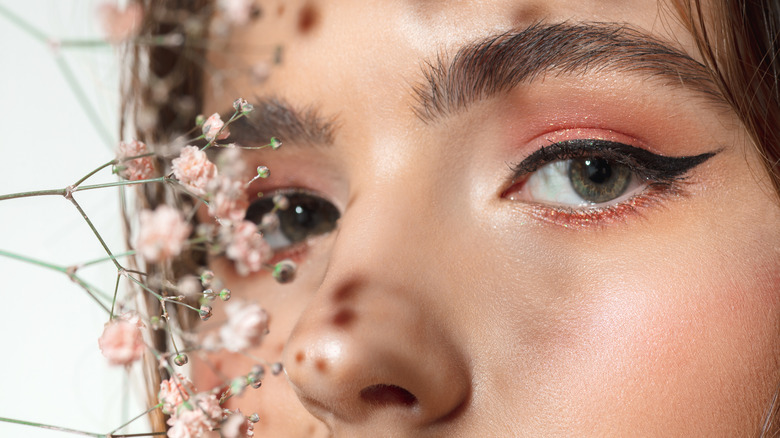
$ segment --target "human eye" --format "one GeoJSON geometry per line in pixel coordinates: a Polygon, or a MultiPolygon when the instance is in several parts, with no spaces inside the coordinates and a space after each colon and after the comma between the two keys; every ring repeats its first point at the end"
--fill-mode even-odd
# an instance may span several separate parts
{"type": "Polygon", "coordinates": [[[671,157],[656,154],[644,149],[613,141],[593,139],[576,139],[559,142],[540,148],[520,163],[512,166],[514,174],[512,186],[502,194],[505,198],[521,201],[538,206],[546,218],[567,224],[572,221],[581,224],[619,216],[649,201],[654,201],[666,194],[679,192],[681,182],[690,170],[714,156],[715,152],[691,156],[671,157]]]}
{"type": "Polygon", "coordinates": [[[340,217],[340,212],[334,205],[323,197],[313,192],[307,190],[294,188],[274,191],[253,202],[247,210],[245,219],[253,222],[259,225],[264,238],[275,253],[288,251],[305,242],[308,238],[328,233],[334,230],[340,217]]]}

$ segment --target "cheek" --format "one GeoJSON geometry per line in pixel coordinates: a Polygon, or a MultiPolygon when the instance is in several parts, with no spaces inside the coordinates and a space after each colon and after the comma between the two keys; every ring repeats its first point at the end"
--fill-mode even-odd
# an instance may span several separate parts
{"type": "Polygon", "coordinates": [[[665,431],[685,432],[687,428],[707,424],[714,431],[744,432],[757,424],[778,380],[777,360],[780,342],[780,264],[767,245],[747,238],[738,242],[708,242],[697,248],[683,245],[654,248],[637,244],[642,251],[619,251],[613,264],[590,262],[591,267],[601,274],[582,281],[589,284],[578,292],[584,297],[578,315],[569,317],[577,322],[572,344],[577,346],[567,351],[560,359],[558,371],[571,378],[555,392],[582,414],[580,421],[589,423],[588,417],[606,425],[608,416],[620,424],[646,428],[659,427],[654,418],[665,418],[665,431]]]}

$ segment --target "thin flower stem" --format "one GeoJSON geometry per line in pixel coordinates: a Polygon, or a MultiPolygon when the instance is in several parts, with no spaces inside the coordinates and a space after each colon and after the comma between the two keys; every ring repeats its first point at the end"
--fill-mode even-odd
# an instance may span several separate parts
{"type": "Polygon", "coordinates": [[[36,39],[43,43],[47,43],[49,40],[48,36],[43,32],[31,24],[12,12],[1,4],[0,5],[0,14],[6,17],[10,21],[16,25],[31,36],[36,39]]]}
{"type": "Polygon", "coordinates": [[[103,39],[64,39],[58,41],[58,45],[62,48],[82,48],[111,47],[111,44],[107,41],[103,39]]]}
{"type": "Polygon", "coordinates": [[[8,418],[0,417],[0,422],[5,422],[36,427],[38,428],[47,429],[76,434],[95,437],[100,438],[105,438],[105,434],[96,433],[79,430],[57,426],[50,425],[41,423],[18,420],[8,418]]]}
{"type": "Polygon", "coordinates": [[[109,148],[113,149],[115,141],[105,126],[100,119],[96,111],[92,106],[90,102],[71,69],[67,63],[62,57],[58,56],[55,60],[63,76],[73,92],[77,100],[81,106],[84,112],[91,121],[100,136],[109,148]]]}
{"type": "Polygon", "coordinates": [[[112,434],[104,438],[131,438],[135,437],[156,436],[160,436],[165,435],[168,433],[163,431],[164,432],[150,432],[146,433],[124,434],[112,434]]]}
{"type": "Polygon", "coordinates": [[[116,283],[115,284],[115,288],[112,300],[111,308],[110,313],[110,319],[114,319],[114,311],[120,282],[121,276],[121,274],[117,273],[116,283]]]}
{"type": "Polygon", "coordinates": [[[120,435],[114,435],[114,433],[118,431],[140,418],[158,408],[162,407],[164,403],[159,403],[142,413],[133,418],[127,422],[116,428],[110,432],[106,434],[106,436],[115,437],[120,435]]]}
{"type": "Polygon", "coordinates": [[[79,264],[79,268],[82,268],[114,259],[117,258],[135,255],[137,251],[133,250],[128,251],[110,256],[103,257],[79,264]]]}
{"type": "Polygon", "coordinates": [[[71,196],[67,199],[69,199],[79,212],[85,220],[104,249],[111,258],[111,260],[119,271],[124,269],[115,258],[100,234],[97,230],[92,222],[84,211],[75,199],[71,196]]]}
{"type": "Polygon", "coordinates": [[[55,270],[63,273],[67,273],[67,267],[63,267],[25,256],[17,254],[2,250],[0,250],[0,255],[39,266],[55,270]]]}
{"type": "Polygon", "coordinates": [[[0,201],[19,198],[38,196],[42,196],[55,195],[64,196],[68,193],[66,189],[54,189],[50,190],[44,190],[24,192],[10,194],[4,195],[0,195],[0,201]]]}
{"type": "Polygon", "coordinates": [[[90,172],[75,183],[71,186],[74,188],[78,187],[79,185],[98,172],[103,169],[107,167],[117,163],[117,162],[116,158],[102,165],[90,172]]]}
{"type": "Polygon", "coordinates": [[[142,180],[130,181],[119,181],[108,183],[89,185],[78,187],[73,188],[73,192],[103,188],[120,186],[124,186],[142,184],[156,182],[165,182],[170,179],[166,177],[160,177],[156,178],[142,180]]]}
{"type": "Polygon", "coordinates": [[[74,274],[69,274],[71,280],[83,288],[92,299],[103,309],[110,314],[110,310],[105,304],[100,301],[96,295],[96,293],[104,294],[88,283],[76,275],[74,274]]]}
{"type": "Polygon", "coordinates": [[[151,289],[142,282],[139,280],[135,278],[130,275],[125,276],[138,285],[143,289],[150,293],[154,296],[159,300],[162,301],[166,301],[164,297],[151,289]]]}
{"type": "Polygon", "coordinates": [[[0,255],[39,266],[57,271],[68,275],[71,280],[83,288],[94,301],[107,312],[110,310],[99,300],[95,294],[96,289],[87,283],[73,272],[70,271],[69,268],[56,265],[36,259],[2,250],[0,250],[0,255]]]}

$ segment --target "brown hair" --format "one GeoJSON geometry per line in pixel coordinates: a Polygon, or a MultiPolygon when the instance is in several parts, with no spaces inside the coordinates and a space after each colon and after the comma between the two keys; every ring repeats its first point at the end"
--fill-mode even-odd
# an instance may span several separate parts
{"type": "Polygon", "coordinates": [[[776,0],[724,0],[718,4],[702,5],[701,0],[675,0],[674,4],[680,17],[693,35],[702,57],[722,95],[737,114],[759,152],[769,173],[776,192],[780,195],[780,92],[779,79],[780,65],[778,39],[780,35],[780,3],[776,0]]]}
{"type": "MultiPolygon", "coordinates": [[[[125,57],[128,65],[120,79],[121,88],[120,134],[126,133],[150,145],[157,154],[156,167],[163,173],[171,167],[164,146],[171,143],[179,136],[191,130],[203,104],[204,88],[204,64],[209,21],[213,11],[213,0],[134,0],[143,7],[143,18],[136,43],[129,46],[125,57]]],[[[168,291],[171,281],[188,274],[195,274],[205,263],[205,253],[198,251],[189,251],[174,262],[170,268],[152,264],[145,266],[148,282],[163,295],[177,295],[176,291],[168,291]]],[[[138,186],[136,206],[127,206],[123,197],[125,236],[130,237],[129,215],[140,208],[155,209],[159,204],[174,203],[185,210],[193,207],[192,200],[187,197],[172,199],[168,190],[161,184],[146,184],[138,186]]],[[[161,381],[169,377],[152,355],[146,355],[144,370],[147,386],[147,401],[150,407],[157,404],[157,390],[161,381]]],[[[187,330],[198,319],[195,312],[177,312],[179,306],[167,306],[172,319],[187,330]]],[[[161,352],[171,351],[166,330],[151,330],[152,347],[161,352]]],[[[140,304],[151,315],[160,315],[162,309],[158,300],[148,298],[148,294],[139,294],[140,304]]],[[[154,431],[166,431],[165,417],[159,408],[150,412],[150,423],[154,431]]],[[[190,300],[189,304],[197,306],[197,300],[190,300]]]]}

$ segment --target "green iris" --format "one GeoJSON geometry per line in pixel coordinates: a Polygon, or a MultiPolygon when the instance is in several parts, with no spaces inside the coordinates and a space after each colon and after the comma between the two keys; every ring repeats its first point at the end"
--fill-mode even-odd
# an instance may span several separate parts
{"type": "Polygon", "coordinates": [[[596,205],[613,200],[624,194],[631,182],[632,172],[626,165],[611,163],[607,160],[599,158],[581,158],[571,160],[569,171],[569,178],[574,191],[585,200],[596,205]]]}

